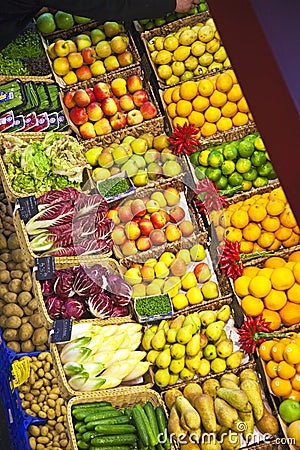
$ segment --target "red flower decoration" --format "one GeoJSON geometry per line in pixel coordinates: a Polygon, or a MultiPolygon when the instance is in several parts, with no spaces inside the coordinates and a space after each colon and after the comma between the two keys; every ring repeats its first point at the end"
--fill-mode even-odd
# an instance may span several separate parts
{"type": "Polygon", "coordinates": [[[197,196],[196,200],[196,204],[200,212],[205,211],[209,214],[214,211],[221,209],[228,206],[225,196],[220,195],[218,188],[214,185],[212,181],[206,177],[198,183],[196,188],[194,192],[197,196]]]}
{"type": "Polygon", "coordinates": [[[228,278],[232,278],[234,280],[238,277],[242,275],[244,267],[242,260],[242,256],[240,253],[240,244],[238,241],[234,242],[225,239],[224,245],[219,248],[219,265],[223,274],[225,273],[228,278]]]}
{"type": "Polygon", "coordinates": [[[248,316],[241,327],[238,331],[239,336],[239,344],[244,351],[249,354],[254,353],[256,349],[257,345],[265,341],[266,339],[274,337],[274,333],[270,333],[270,327],[269,329],[270,322],[267,322],[263,319],[262,314],[257,317],[253,318],[248,316]]]}
{"type": "Polygon", "coordinates": [[[180,155],[182,153],[189,155],[193,153],[200,144],[200,142],[197,136],[200,131],[192,125],[183,124],[183,126],[177,125],[172,135],[169,139],[170,146],[176,156],[180,155]]]}

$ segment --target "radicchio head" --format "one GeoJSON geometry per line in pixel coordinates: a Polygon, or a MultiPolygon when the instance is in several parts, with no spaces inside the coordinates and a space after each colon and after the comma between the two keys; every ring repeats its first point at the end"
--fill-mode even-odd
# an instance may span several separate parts
{"type": "Polygon", "coordinates": [[[61,318],[61,312],[62,306],[65,302],[60,298],[54,294],[55,295],[50,295],[45,299],[45,303],[48,313],[51,318],[55,320],[61,318]]]}
{"type": "Polygon", "coordinates": [[[64,302],[61,309],[62,318],[72,318],[78,320],[86,313],[86,308],[83,302],[70,298],[64,302]]]}
{"type": "Polygon", "coordinates": [[[116,305],[121,306],[127,306],[131,298],[132,293],[132,289],[130,285],[125,281],[122,279],[120,275],[114,274],[109,276],[108,281],[108,285],[107,292],[108,290],[110,296],[116,305]]]}
{"type": "Polygon", "coordinates": [[[62,269],[56,272],[55,274],[54,287],[54,291],[57,295],[63,299],[68,299],[73,293],[72,289],[73,285],[73,272],[71,268],[66,268],[68,269],[62,269]]]}
{"type": "Polygon", "coordinates": [[[113,310],[113,301],[103,292],[99,293],[95,293],[90,296],[88,300],[88,306],[90,311],[93,316],[98,318],[101,319],[105,319],[111,316],[111,314],[113,310]]]}

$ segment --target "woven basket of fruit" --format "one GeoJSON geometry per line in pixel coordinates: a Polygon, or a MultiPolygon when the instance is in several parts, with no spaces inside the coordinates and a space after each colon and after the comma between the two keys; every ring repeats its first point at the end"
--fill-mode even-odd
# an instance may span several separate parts
{"type": "MultiPolygon", "coordinates": [[[[84,417],[87,443],[98,444],[102,443],[110,446],[115,443],[119,446],[127,442],[127,444],[133,444],[137,441],[147,443],[150,435],[153,443],[157,441],[159,432],[167,434],[166,424],[167,418],[167,412],[164,403],[158,393],[152,390],[141,388],[133,387],[131,388],[126,388],[111,392],[104,392],[100,394],[89,393],[79,397],[75,397],[68,401],[67,406],[67,425],[70,437],[70,442],[72,450],[78,450],[82,444],[82,434],[79,429],[79,425],[83,423],[81,418],[84,417]],[[151,418],[150,427],[144,428],[144,419],[148,424],[148,417],[151,418]],[[91,421],[89,420],[98,417],[98,421],[91,421]],[[99,417],[106,417],[103,422],[99,417]],[[98,434],[98,439],[91,436],[98,434]],[[98,428],[103,426],[109,424],[104,428],[98,428]],[[132,420],[128,417],[132,414],[132,420]],[[84,416],[85,412],[89,413],[84,416]]],[[[167,448],[172,448],[171,443],[167,448]]]]}
{"type": "Polygon", "coordinates": [[[131,386],[138,386],[150,389],[153,385],[149,371],[149,362],[145,360],[146,352],[138,351],[142,338],[141,325],[132,321],[120,324],[119,320],[111,318],[109,324],[100,325],[92,320],[87,323],[81,322],[73,323],[71,341],[66,344],[51,344],[50,348],[61,394],[64,398],[69,399],[73,397],[105,392],[115,393],[131,386]],[[76,349],[81,341],[81,356],[76,349]]]}
{"type": "Polygon", "coordinates": [[[107,82],[110,78],[112,74],[120,76],[129,69],[134,70],[140,65],[140,57],[134,41],[130,33],[125,28],[123,24],[118,24],[115,22],[107,22],[103,24],[92,22],[82,26],[80,31],[67,30],[61,33],[58,40],[49,36],[42,39],[45,51],[56,82],[62,89],[68,89],[70,85],[75,86],[80,85],[88,80],[94,83],[101,81],[107,82]]]}

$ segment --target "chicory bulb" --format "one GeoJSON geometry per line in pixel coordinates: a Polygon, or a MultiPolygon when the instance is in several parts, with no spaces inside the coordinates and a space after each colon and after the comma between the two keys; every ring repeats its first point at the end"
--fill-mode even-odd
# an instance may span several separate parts
{"type": "Polygon", "coordinates": [[[55,295],[49,295],[45,300],[45,304],[50,317],[53,319],[57,319],[61,318],[61,312],[62,306],[65,302],[60,298],[54,294],[55,295]]]}

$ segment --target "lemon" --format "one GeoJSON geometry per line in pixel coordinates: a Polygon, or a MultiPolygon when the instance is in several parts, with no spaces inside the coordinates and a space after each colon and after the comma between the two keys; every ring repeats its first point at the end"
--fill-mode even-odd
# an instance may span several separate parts
{"type": "Polygon", "coordinates": [[[174,51],[173,55],[174,61],[183,61],[187,59],[190,55],[191,51],[191,47],[181,45],[174,51]]]}
{"type": "Polygon", "coordinates": [[[182,283],[182,289],[184,289],[186,291],[190,290],[189,289],[197,286],[197,279],[194,273],[192,272],[188,272],[183,276],[181,281],[182,283]]]}
{"type": "Polygon", "coordinates": [[[178,84],[180,80],[179,77],[173,74],[167,79],[166,78],[166,82],[165,82],[167,86],[172,86],[178,84]]]}
{"type": "Polygon", "coordinates": [[[186,296],[188,300],[190,305],[198,304],[202,302],[203,300],[203,296],[200,288],[198,287],[191,287],[187,292],[186,296]]]}
{"type": "Polygon", "coordinates": [[[214,59],[213,55],[210,53],[206,52],[201,56],[199,57],[199,61],[200,65],[204,66],[206,67],[211,65],[214,59]]]}
{"type": "Polygon", "coordinates": [[[185,66],[183,62],[181,61],[174,61],[171,66],[173,74],[178,77],[180,77],[185,71],[185,66]]]}
{"type": "Polygon", "coordinates": [[[189,304],[188,300],[185,294],[180,293],[180,294],[175,295],[172,299],[173,307],[174,305],[175,310],[180,310],[185,308],[190,305],[189,304]]]}
{"type": "Polygon", "coordinates": [[[199,57],[201,56],[205,53],[206,49],[206,48],[205,44],[198,40],[197,40],[192,44],[191,49],[192,56],[193,55],[197,57],[199,57]]]}
{"type": "Polygon", "coordinates": [[[216,80],[216,88],[221,92],[225,93],[229,91],[232,87],[233,83],[232,77],[227,73],[223,73],[219,75],[216,80]]]}
{"type": "Polygon", "coordinates": [[[215,38],[206,44],[206,51],[210,53],[214,53],[218,51],[220,47],[220,40],[215,38]]]}
{"type": "Polygon", "coordinates": [[[172,60],[172,53],[166,50],[159,50],[157,54],[155,59],[155,63],[160,65],[164,64],[169,64],[172,60]]]}
{"type": "Polygon", "coordinates": [[[215,34],[214,28],[209,25],[203,25],[205,26],[201,27],[198,33],[198,38],[201,42],[205,42],[206,43],[210,41],[214,38],[214,34],[215,34]]]}
{"type": "Polygon", "coordinates": [[[176,36],[172,35],[167,35],[163,42],[164,49],[169,51],[171,52],[175,51],[178,46],[179,46],[179,42],[176,36]]]}

